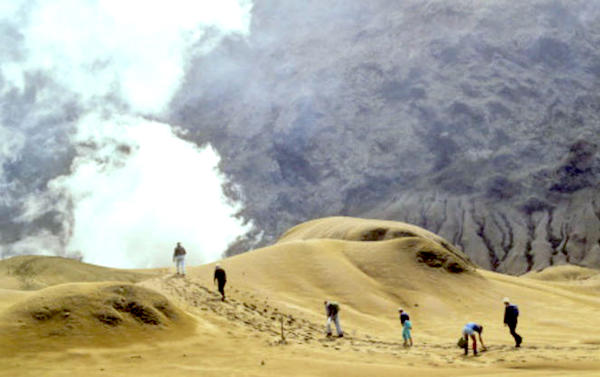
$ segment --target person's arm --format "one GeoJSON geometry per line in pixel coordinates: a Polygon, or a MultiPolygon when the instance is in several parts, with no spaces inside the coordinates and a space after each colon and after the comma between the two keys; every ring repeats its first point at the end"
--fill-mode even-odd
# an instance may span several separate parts
{"type": "Polygon", "coordinates": [[[504,326],[507,326],[508,309],[508,307],[505,307],[504,320],[504,326]]]}
{"type": "Polygon", "coordinates": [[[482,338],[481,333],[478,333],[479,340],[482,346],[482,350],[487,350],[487,348],[484,343],[482,338]]]}

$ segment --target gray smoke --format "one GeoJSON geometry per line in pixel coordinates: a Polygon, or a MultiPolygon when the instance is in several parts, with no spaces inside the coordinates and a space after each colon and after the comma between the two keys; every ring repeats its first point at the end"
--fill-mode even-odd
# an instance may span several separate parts
{"type": "MultiPolygon", "coordinates": [[[[600,2],[596,1],[351,1],[280,2],[264,0],[255,2],[250,36],[246,40],[230,39],[209,54],[196,60],[172,104],[170,119],[190,129],[194,140],[211,142],[222,156],[221,169],[245,190],[244,215],[265,232],[262,244],[271,242],[287,228],[307,219],[330,215],[372,216],[413,222],[440,233],[457,244],[484,267],[516,273],[564,262],[598,265],[599,233],[588,230],[597,222],[600,211],[583,212],[580,204],[598,193],[600,162],[597,145],[600,72],[598,45],[600,41],[600,2]]],[[[229,253],[236,253],[254,246],[252,240],[241,240],[229,253]]]]}
{"type": "MultiPolygon", "coordinates": [[[[328,215],[366,216],[408,221],[435,231],[463,248],[477,263],[489,269],[517,273],[565,262],[600,266],[600,225],[598,133],[600,106],[600,2],[579,0],[489,1],[457,0],[289,1],[255,0],[250,24],[242,26],[195,19],[188,8],[172,15],[169,7],[158,9],[153,20],[171,31],[172,22],[183,27],[183,33],[167,34],[169,41],[147,49],[143,41],[163,38],[161,33],[133,32],[134,39],[124,44],[119,37],[75,38],[63,49],[34,49],[38,61],[75,61],[93,76],[67,66],[20,69],[32,51],[22,25],[31,25],[37,3],[16,8],[18,15],[2,22],[2,137],[2,172],[1,236],[5,254],[14,252],[31,237],[64,252],[74,251],[83,238],[102,246],[105,237],[78,237],[77,223],[93,228],[93,214],[120,195],[133,202],[140,192],[105,179],[137,173],[134,155],[171,131],[182,144],[172,144],[176,150],[211,144],[227,197],[234,203],[222,211],[229,219],[233,213],[255,226],[232,225],[227,241],[241,235],[229,249],[230,254],[273,242],[285,229],[305,220],[328,215]],[[87,174],[115,191],[94,190],[97,200],[86,201],[90,186],[87,174]],[[181,60],[160,59],[172,55],[173,40],[175,51],[188,51],[181,60]],[[119,54],[88,54],[108,46],[119,54]],[[154,130],[154,135],[142,138],[138,126],[154,130]],[[87,119],[99,127],[82,127],[81,119],[87,119]],[[70,89],[82,82],[86,90],[70,89]]],[[[135,7],[121,13],[109,35],[129,35],[129,20],[141,18],[135,7]]],[[[171,173],[163,169],[156,176],[140,175],[137,188],[156,185],[154,178],[171,173]]],[[[110,233],[120,228],[119,218],[100,216],[110,233]]],[[[156,227],[126,234],[158,233],[156,227]]],[[[149,147],[153,165],[160,151],[149,147]]],[[[143,241],[143,236],[126,240],[132,245],[143,241]]],[[[91,23],[81,16],[78,30],[91,23]]],[[[44,28],[32,31],[33,35],[45,36],[44,28]]],[[[169,179],[186,181],[191,174],[169,179]]],[[[162,192],[148,196],[166,200],[162,192]]],[[[247,4],[238,9],[249,13],[247,4]]]]}

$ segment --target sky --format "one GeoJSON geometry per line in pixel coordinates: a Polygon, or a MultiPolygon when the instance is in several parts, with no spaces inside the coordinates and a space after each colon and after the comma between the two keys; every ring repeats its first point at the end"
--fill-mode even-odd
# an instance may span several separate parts
{"type": "Polygon", "coordinates": [[[59,233],[40,228],[10,242],[0,239],[3,254],[81,255],[85,262],[120,268],[143,268],[169,265],[176,241],[188,249],[188,263],[196,264],[217,260],[232,241],[251,227],[235,217],[241,205],[223,197],[222,185],[228,181],[217,168],[221,157],[210,145],[199,146],[185,140],[185,132],[176,125],[158,122],[181,84],[191,60],[208,52],[229,36],[246,37],[249,32],[252,4],[244,0],[150,2],[134,0],[46,0],[0,2],[0,93],[3,104],[0,111],[0,156],[0,203],[19,208],[15,221],[28,224],[45,216],[60,224],[59,233]],[[67,172],[51,179],[42,186],[25,190],[17,197],[8,193],[14,184],[7,177],[6,167],[25,159],[38,150],[51,157],[69,149],[73,157],[67,172]],[[17,98],[27,99],[27,109],[14,105],[17,98]]]}

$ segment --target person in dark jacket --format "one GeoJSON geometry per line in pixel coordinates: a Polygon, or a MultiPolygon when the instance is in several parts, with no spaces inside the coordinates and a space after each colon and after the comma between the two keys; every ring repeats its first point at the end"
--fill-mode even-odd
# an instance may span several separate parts
{"type": "Polygon", "coordinates": [[[522,341],[522,337],[515,331],[517,326],[518,320],[519,311],[517,306],[510,304],[509,298],[505,297],[503,301],[505,306],[504,319],[504,325],[509,327],[510,333],[513,337],[515,341],[515,347],[520,347],[522,341]]]}
{"type": "Polygon", "coordinates": [[[410,320],[410,317],[408,313],[401,308],[398,309],[399,315],[399,317],[402,325],[404,325],[405,321],[410,320]]]}
{"type": "Polygon", "coordinates": [[[176,274],[179,275],[185,276],[185,261],[186,251],[183,247],[180,242],[177,242],[177,244],[174,250],[173,259],[176,265],[176,270],[177,270],[176,274]]]}
{"type": "Polygon", "coordinates": [[[217,281],[218,285],[218,289],[222,296],[222,301],[225,301],[225,295],[224,288],[227,280],[225,271],[218,263],[215,267],[213,282],[217,281]]]}
{"type": "Polygon", "coordinates": [[[339,318],[339,303],[332,301],[324,301],[325,309],[326,309],[327,321],[326,329],[327,333],[327,337],[332,336],[331,326],[331,322],[334,322],[338,336],[340,338],[344,336],[340,325],[339,318]]]}

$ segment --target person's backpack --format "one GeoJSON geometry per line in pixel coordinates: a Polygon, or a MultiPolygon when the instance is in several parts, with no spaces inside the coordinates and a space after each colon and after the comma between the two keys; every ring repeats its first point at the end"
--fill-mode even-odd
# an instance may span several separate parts
{"type": "Polygon", "coordinates": [[[457,343],[457,346],[461,348],[465,348],[465,347],[467,343],[467,342],[464,337],[460,337],[457,343]]]}
{"type": "Polygon", "coordinates": [[[512,308],[515,318],[519,316],[519,310],[517,305],[512,305],[511,304],[512,308]]]}
{"type": "Polygon", "coordinates": [[[336,302],[330,302],[329,304],[333,313],[333,314],[337,314],[340,310],[339,304],[336,302]]]}

